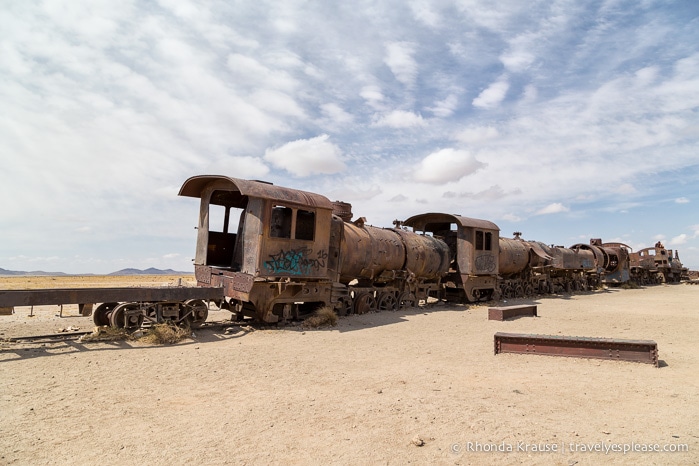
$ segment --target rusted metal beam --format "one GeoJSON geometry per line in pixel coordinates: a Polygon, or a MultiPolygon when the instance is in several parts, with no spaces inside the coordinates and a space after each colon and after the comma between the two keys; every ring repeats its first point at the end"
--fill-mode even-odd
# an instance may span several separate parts
{"type": "Polygon", "coordinates": [[[514,306],[494,307],[488,308],[488,319],[501,321],[518,316],[537,316],[537,305],[512,305],[514,306]]]}
{"type": "Polygon", "coordinates": [[[634,340],[546,335],[516,334],[497,332],[494,336],[494,344],[495,354],[504,353],[537,354],[572,357],[620,360],[653,364],[658,367],[658,359],[657,342],[650,340],[634,340]]]}
{"type": "MultiPolygon", "coordinates": [[[[175,287],[125,288],[93,288],[59,289],[9,290],[0,290],[0,308],[7,307],[46,305],[79,304],[89,304],[111,302],[145,302],[168,301],[182,301],[190,299],[213,300],[223,299],[223,289],[219,287],[175,287]]],[[[81,313],[87,312],[83,306],[81,313]]]]}

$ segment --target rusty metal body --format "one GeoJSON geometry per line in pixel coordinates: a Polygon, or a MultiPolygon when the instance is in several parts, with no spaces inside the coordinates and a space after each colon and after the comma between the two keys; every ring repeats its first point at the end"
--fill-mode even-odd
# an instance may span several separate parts
{"type": "Polygon", "coordinates": [[[448,300],[467,302],[482,301],[499,297],[498,283],[499,263],[499,228],[494,223],[484,220],[443,213],[428,213],[413,216],[404,221],[403,226],[412,227],[413,231],[424,236],[431,236],[447,244],[451,260],[447,276],[443,280],[444,284],[444,297],[448,300]]]}
{"type": "Polygon", "coordinates": [[[658,242],[654,246],[630,253],[630,272],[633,279],[641,285],[663,283],[677,283],[684,278],[688,278],[687,270],[680,261],[677,250],[674,256],[672,250],[665,249],[662,243],[658,242]]]}
{"type": "Polygon", "coordinates": [[[512,305],[514,306],[492,307],[488,309],[488,319],[491,320],[503,321],[514,317],[525,316],[538,316],[537,311],[537,305],[512,305]]]}
{"type": "Polygon", "coordinates": [[[195,271],[198,284],[223,287],[229,309],[239,318],[247,316],[271,323],[298,317],[321,306],[332,306],[341,314],[408,306],[439,292],[441,278],[448,271],[449,249],[443,242],[401,230],[379,228],[365,225],[362,218],[350,224],[351,206],[343,202],[332,202],[320,195],[259,182],[219,176],[197,176],[185,181],[179,195],[201,198],[195,271]],[[214,221],[216,209],[220,220],[214,221]]]}
{"type": "Polygon", "coordinates": [[[607,284],[619,284],[628,282],[630,279],[630,264],[629,257],[631,248],[623,243],[602,243],[602,239],[591,239],[589,244],[578,244],[571,246],[571,249],[579,251],[588,251],[592,252],[594,258],[595,270],[590,272],[598,274],[600,283],[607,284]]]}
{"type": "Polygon", "coordinates": [[[652,364],[658,367],[659,363],[657,345],[655,341],[647,340],[624,340],[620,339],[541,335],[516,334],[499,332],[494,335],[494,351],[496,355],[500,353],[534,354],[573,357],[619,360],[652,364]]]}

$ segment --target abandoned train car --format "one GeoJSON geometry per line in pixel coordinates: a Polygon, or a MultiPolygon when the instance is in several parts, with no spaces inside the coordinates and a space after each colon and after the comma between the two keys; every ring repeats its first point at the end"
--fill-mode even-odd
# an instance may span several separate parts
{"type": "Polygon", "coordinates": [[[323,195],[271,185],[265,182],[244,180],[222,176],[196,176],[185,181],[178,194],[201,199],[196,252],[194,263],[197,284],[223,287],[226,300],[222,305],[233,312],[237,318],[250,317],[271,323],[297,318],[322,306],[331,306],[341,315],[407,306],[438,292],[449,263],[449,249],[442,241],[401,230],[380,228],[365,225],[362,219],[349,223],[347,203],[333,203],[323,195]]]}

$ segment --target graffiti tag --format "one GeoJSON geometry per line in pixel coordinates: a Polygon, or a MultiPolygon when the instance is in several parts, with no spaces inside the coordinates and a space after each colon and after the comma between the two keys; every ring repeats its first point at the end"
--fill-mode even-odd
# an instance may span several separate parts
{"type": "Polygon", "coordinates": [[[264,262],[264,267],[271,273],[285,273],[293,275],[308,275],[315,271],[325,267],[328,255],[327,251],[317,251],[315,259],[313,256],[313,250],[305,247],[298,249],[292,249],[285,252],[282,248],[279,253],[270,255],[270,260],[264,262]]]}
{"type": "Polygon", "coordinates": [[[491,255],[480,255],[475,260],[475,265],[476,271],[483,272],[494,272],[496,268],[495,258],[491,255]]]}

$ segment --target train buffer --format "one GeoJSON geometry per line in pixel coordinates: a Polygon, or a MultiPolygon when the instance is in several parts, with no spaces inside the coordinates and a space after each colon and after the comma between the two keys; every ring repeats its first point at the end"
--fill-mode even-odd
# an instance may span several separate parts
{"type": "Polygon", "coordinates": [[[502,353],[534,354],[556,356],[619,360],[646,363],[659,367],[657,343],[651,340],[634,340],[567,336],[557,335],[540,335],[505,333],[499,332],[494,335],[494,349],[495,355],[502,353]]]}
{"type": "Polygon", "coordinates": [[[488,308],[488,320],[494,320],[501,321],[520,316],[538,316],[537,311],[537,305],[511,305],[513,306],[495,307],[488,308]]]}

